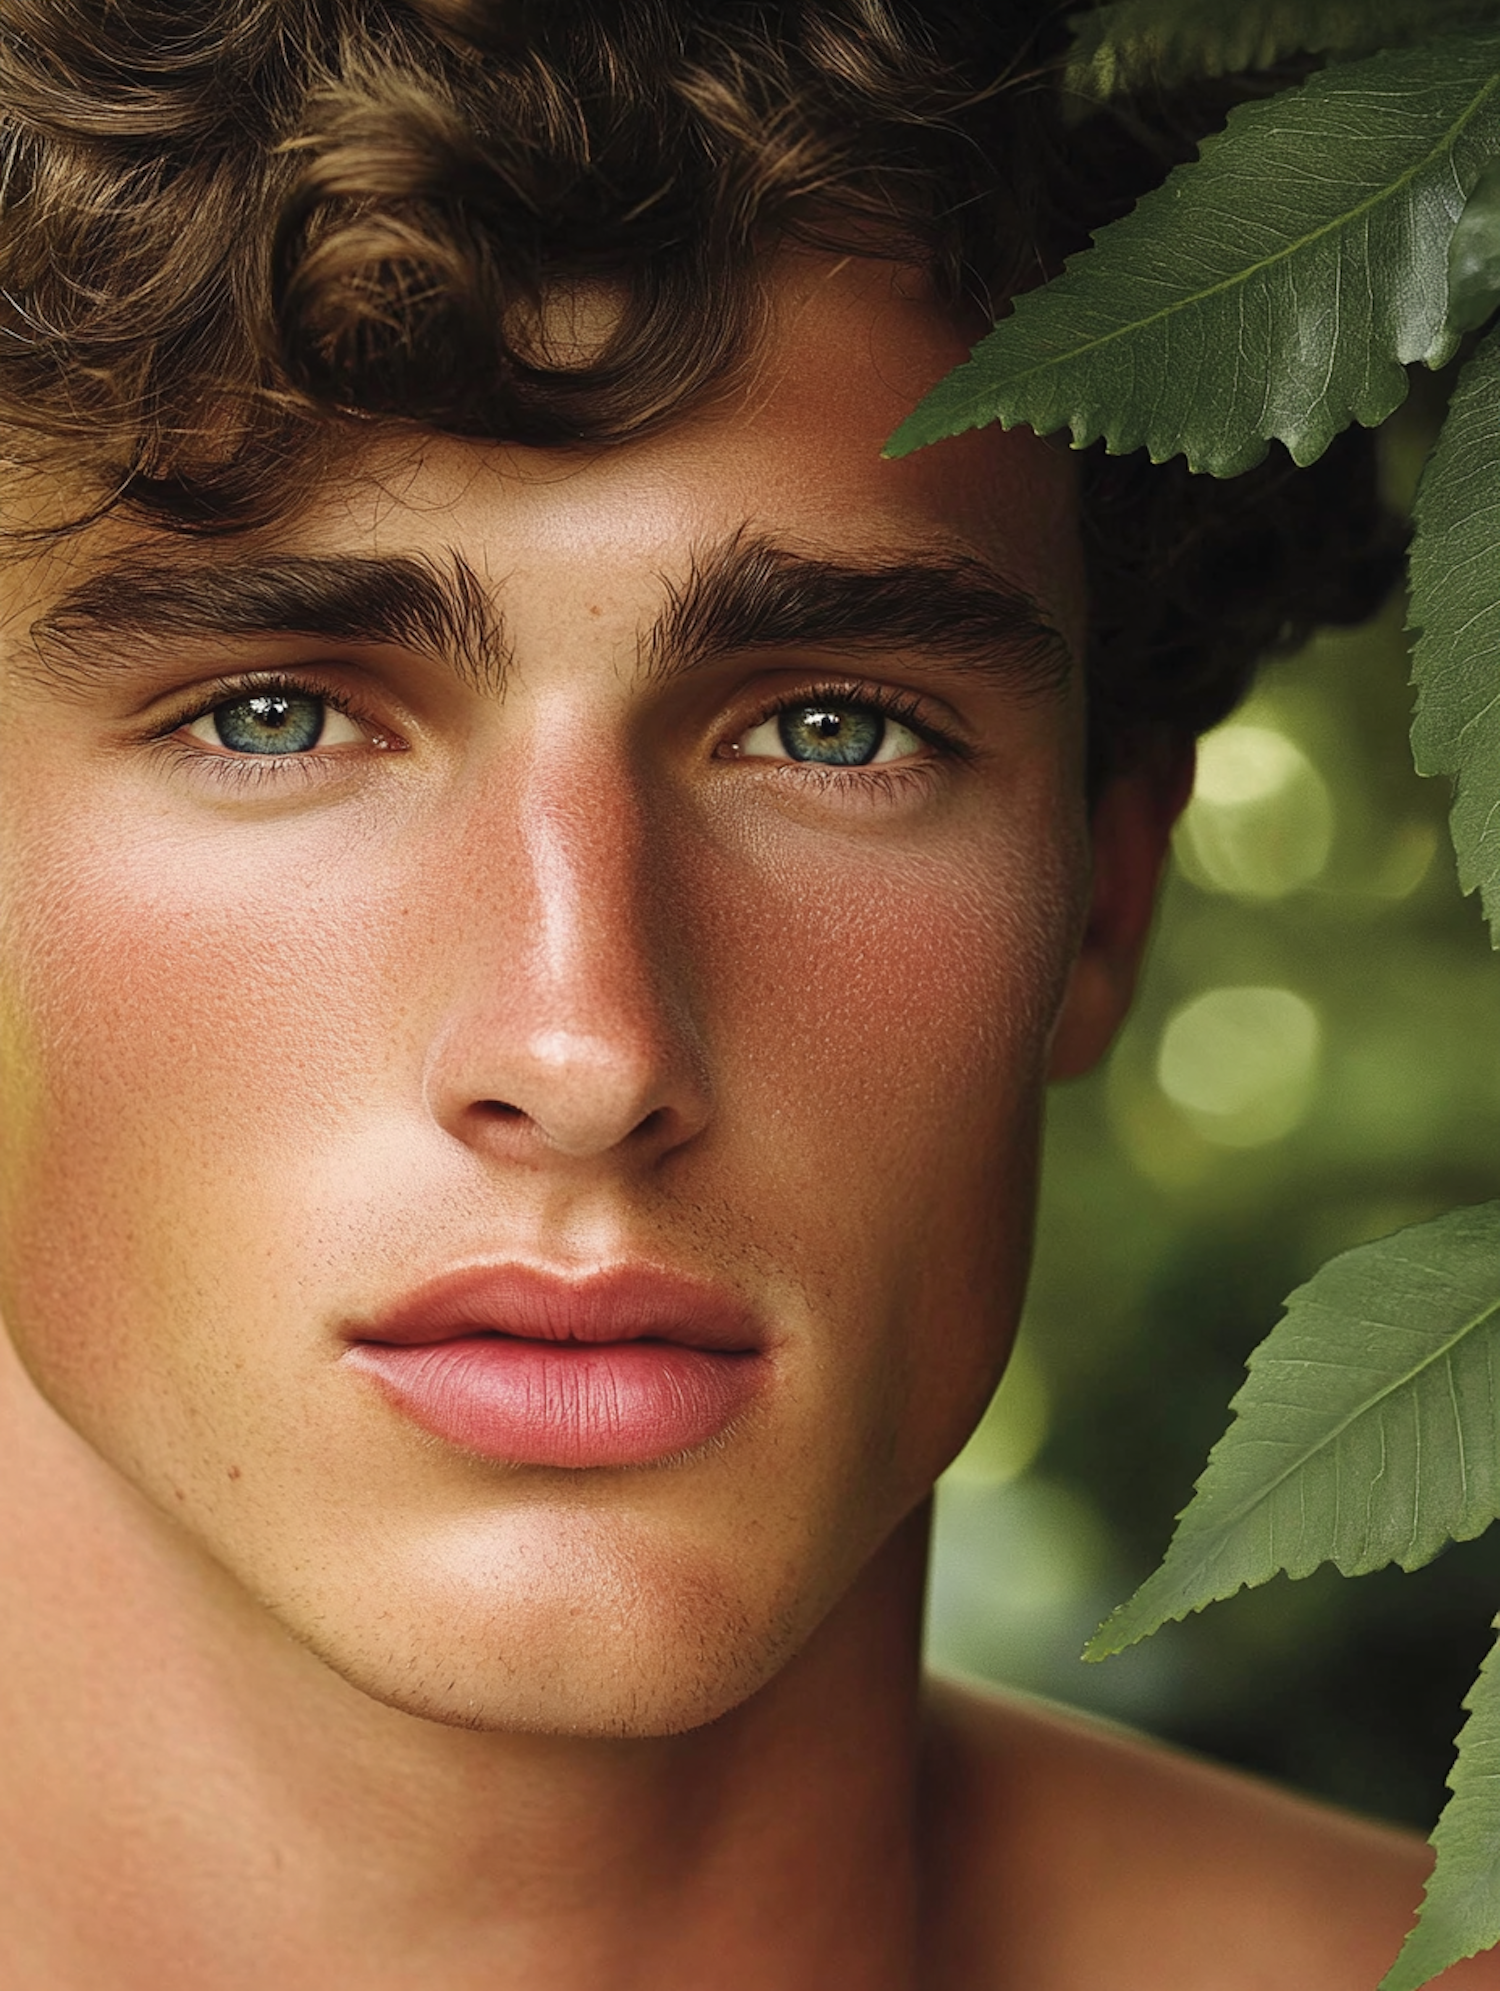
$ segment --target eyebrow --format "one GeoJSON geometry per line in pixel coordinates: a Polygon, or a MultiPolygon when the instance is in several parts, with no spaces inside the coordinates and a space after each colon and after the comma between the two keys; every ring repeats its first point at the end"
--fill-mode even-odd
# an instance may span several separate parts
{"type": "MultiPolygon", "coordinates": [[[[979,672],[1009,689],[1039,693],[1061,688],[1071,667],[1068,648],[1034,596],[968,553],[936,550],[844,560],[795,549],[743,529],[692,556],[684,579],[665,582],[665,605],[641,639],[643,667],[655,681],[675,679],[735,653],[821,646],[890,652],[913,649],[979,672]]],[[[298,636],[356,645],[396,644],[446,663],[476,689],[501,690],[510,660],[501,619],[474,570],[454,551],[445,564],[417,556],[286,556],[249,560],[136,556],[97,571],[65,594],[30,626],[33,647],[48,676],[83,688],[119,670],[117,658],[99,655],[100,642],[298,636]]]]}
{"type": "Polygon", "coordinates": [[[501,622],[479,578],[461,556],[452,552],[445,564],[415,556],[286,556],[254,560],[135,557],[101,570],[70,590],[30,627],[31,642],[47,674],[80,685],[119,668],[96,651],[100,641],[304,636],[352,645],[398,645],[444,661],[479,689],[498,690],[508,659],[501,622]]]}
{"type": "Polygon", "coordinates": [[[685,581],[668,587],[667,604],[644,644],[646,668],[657,679],[670,679],[735,653],[806,647],[855,648],[889,653],[909,649],[978,671],[1008,689],[1042,693],[1062,688],[1072,667],[1069,647],[1034,596],[970,554],[937,550],[843,561],[778,545],[765,537],[742,531],[694,557],[685,581]]]}

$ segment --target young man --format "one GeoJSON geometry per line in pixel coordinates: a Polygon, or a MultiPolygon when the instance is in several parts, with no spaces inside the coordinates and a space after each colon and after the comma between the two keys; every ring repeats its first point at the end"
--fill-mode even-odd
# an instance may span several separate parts
{"type": "Polygon", "coordinates": [[[1393,1955],[1420,1895],[1420,1846],[1049,1711],[919,1681],[927,1497],[1004,1368],[1024,1286],[1043,1084],[1097,1060],[1127,1004],[1194,727],[1224,707],[1257,644],[1338,595],[1319,501],[1180,498],[1078,487],[1071,458],[1026,433],[974,435],[893,464],[880,443],[924,389],[964,355],[981,300],[1067,239],[1045,100],[987,89],[1030,43],[1004,8],[453,6],[242,0],[190,10],[10,0],[0,7],[5,611],[0,669],[0,1302],[11,1348],[0,1391],[1,1984],[9,1991],[602,1991],[646,1985],[693,1991],[1367,1991],[1393,1955]]]}

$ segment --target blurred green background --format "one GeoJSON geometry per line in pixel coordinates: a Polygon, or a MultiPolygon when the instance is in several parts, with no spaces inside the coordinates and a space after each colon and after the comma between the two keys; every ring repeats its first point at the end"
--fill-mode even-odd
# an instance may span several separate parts
{"type": "MultiPolygon", "coordinates": [[[[1500,1528],[1409,1576],[1393,1570],[1350,1582],[1330,1570],[1239,1596],[1100,1666],[1078,1660],[1085,1637],[1155,1564],[1226,1415],[1248,1354],[1279,1317],[1281,1299],[1332,1253],[1460,1204],[1500,1197],[1500,973],[1475,902],[1460,899],[1446,830],[1447,788],[1414,775],[1406,740],[1411,701],[1402,601],[1360,630],[1323,633],[1299,656],[1269,665],[1248,704],[1206,741],[1135,1015],[1104,1071],[1054,1093],[1036,1272],[1016,1360],[979,1432],[940,1486],[928,1650],[937,1664],[1093,1709],[1340,1801],[1429,1829],[1440,1807],[1461,1706],[1500,1611],[1500,1528]]],[[[1393,497],[1408,498],[1436,415],[1429,394],[1389,429],[1385,463],[1393,497]]]]}

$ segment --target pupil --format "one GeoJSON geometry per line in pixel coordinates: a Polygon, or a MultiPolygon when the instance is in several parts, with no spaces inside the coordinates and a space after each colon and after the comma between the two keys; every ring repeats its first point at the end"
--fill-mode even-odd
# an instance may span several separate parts
{"type": "Polygon", "coordinates": [[[233,751],[250,754],[287,754],[305,752],[317,744],[324,727],[324,703],[316,697],[283,693],[265,693],[235,700],[214,709],[215,730],[222,745],[233,751]]]}
{"type": "Polygon", "coordinates": [[[880,714],[862,706],[811,705],[786,709],[778,720],[782,745],[793,759],[828,765],[863,765],[872,760],[882,744],[886,723],[880,714]]]}

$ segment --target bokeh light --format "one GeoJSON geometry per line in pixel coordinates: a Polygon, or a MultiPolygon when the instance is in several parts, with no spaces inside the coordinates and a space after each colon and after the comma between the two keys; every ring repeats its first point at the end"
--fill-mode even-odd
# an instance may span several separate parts
{"type": "Polygon", "coordinates": [[[1226,1147],[1251,1147],[1282,1138],[1301,1121],[1309,1105],[1319,1063],[1321,1032],[1316,1010],[1298,994],[1280,987],[1234,986],[1210,990],[1176,1009],[1161,1036],[1155,1074],[1162,1091],[1206,1139],[1226,1147]]]}
{"type": "Polygon", "coordinates": [[[1283,732],[1264,724],[1230,722],[1210,733],[1201,741],[1193,795],[1177,833],[1177,856],[1187,875],[1203,888],[1249,898],[1277,899],[1316,880],[1326,868],[1333,842],[1335,814],[1329,788],[1306,752],[1283,732]]]}

